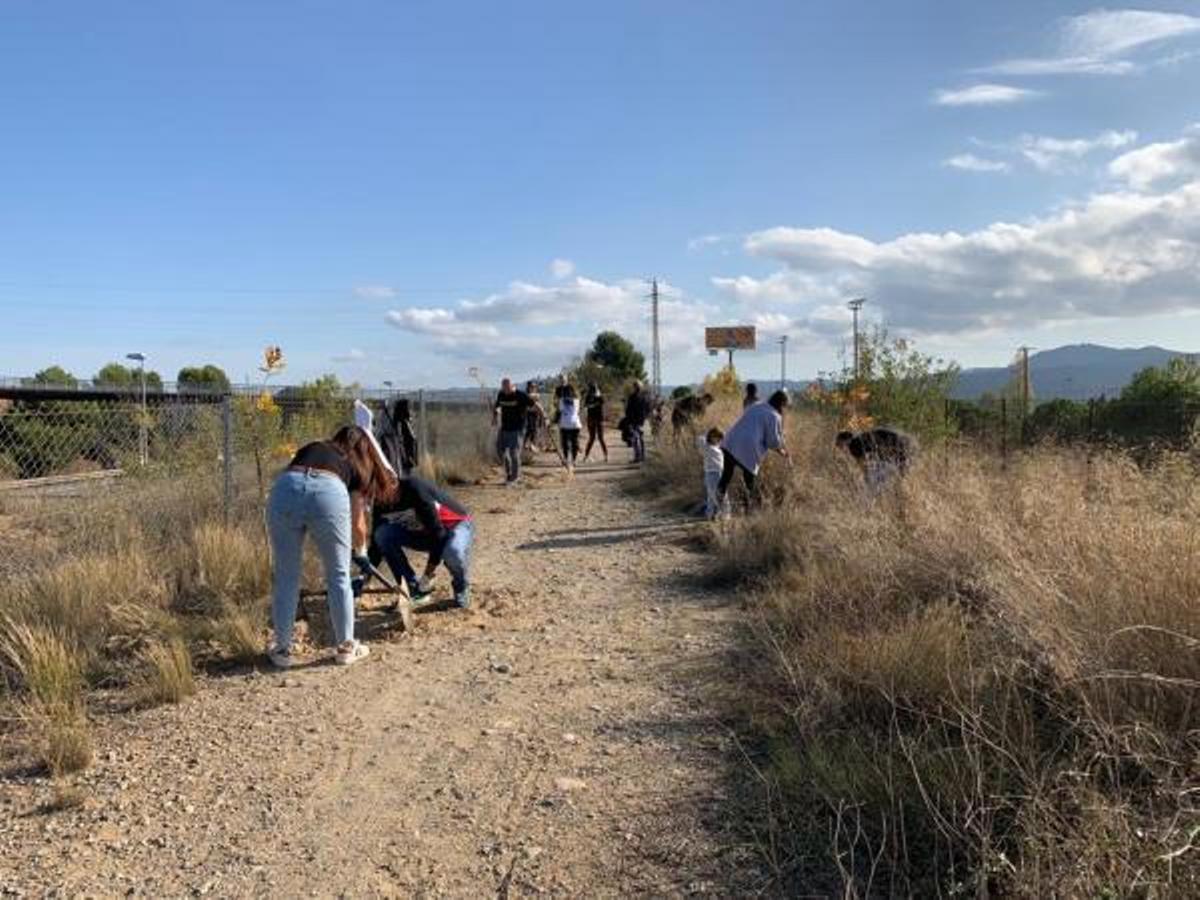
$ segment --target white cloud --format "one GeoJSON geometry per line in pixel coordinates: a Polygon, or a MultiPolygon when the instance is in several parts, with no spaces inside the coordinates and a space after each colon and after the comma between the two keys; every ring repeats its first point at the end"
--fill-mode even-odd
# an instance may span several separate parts
{"type": "Polygon", "coordinates": [[[1137,190],[1145,190],[1163,182],[1179,179],[1200,178],[1200,129],[1193,128],[1188,135],[1178,141],[1149,144],[1119,156],[1109,164],[1109,173],[1137,190]]]}
{"type": "Polygon", "coordinates": [[[972,232],[906,233],[884,242],[827,228],[776,227],[748,235],[744,247],[749,255],[778,261],[782,267],[767,277],[731,276],[712,281],[721,292],[770,318],[772,313],[790,316],[789,328],[804,327],[812,334],[841,334],[839,306],[848,297],[864,294],[892,327],[926,335],[968,334],[1006,327],[1026,328],[1044,323],[1108,317],[1134,317],[1200,308],[1200,134],[1190,134],[1182,141],[1150,146],[1124,155],[1112,163],[1113,173],[1139,190],[1114,189],[1026,222],[998,222],[972,232]]]}
{"type": "Polygon", "coordinates": [[[957,89],[942,89],[935,92],[933,102],[938,105],[947,106],[965,106],[1010,104],[1038,97],[1038,91],[1001,84],[985,83],[957,89]]]}
{"type": "Polygon", "coordinates": [[[690,252],[695,252],[724,243],[734,239],[734,236],[726,234],[707,234],[689,239],[687,243],[687,247],[690,252]]]}
{"type": "Polygon", "coordinates": [[[571,260],[560,258],[555,258],[550,264],[549,270],[554,278],[559,279],[567,278],[574,274],[576,269],[575,263],[571,260]]]}
{"type": "Polygon", "coordinates": [[[1077,138],[1067,139],[1027,134],[1021,135],[1017,143],[1020,154],[1036,167],[1044,171],[1051,171],[1061,168],[1065,162],[1076,161],[1093,152],[1101,149],[1112,150],[1120,149],[1135,142],[1137,138],[1137,132],[1130,130],[1120,131],[1108,130],[1092,138],[1077,138]]]}
{"type": "MultiPolygon", "coordinates": [[[[648,286],[638,278],[609,282],[577,277],[565,283],[544,285],[517,281],[504,291],[479,299],[464,300],[452,307],[398,309],[388,312],[385,319],[397,329],[429,339],[437,346],[464,360],[485,359],[519,375],[559,367],[583,352],[598,331],[612,328],[619,331],[645,351],[649,334],[648,286]]],[[[704,326],[715,312],[714,307],[688,298],[672,284],[660,282],[660,339],[664,352],[678,353],[695,352],[702,348],[704,326]]]]}
{"type": "Polygon", "coordinates": [[[1054,50],[1050,56],[1009,59],[981,69],[981,73],[1015,76],[1074,75],[1120,75],[1138,71],[1139,64],[1120,57],[1129,52],[1139,50],[1164,41],[1200,33],[1200,18],[1183,14],[1146,10],[1097,10],[1063,19],[1058,24],[1054,50]]]}
{"type": "Polygon", "coordinates": [[[366,353],[360,349],[356,348],[352,348],[344,353],[336,354],[330,358],[336,363],[349,363],[360,362],[366,359],[366,353]]]}
{"type": "Polygon", "coordinates": [[[1200,31],[1200,18],[1182,14],[1142,10],[1106,10],[1100,9],[1064,20],[1062,34],[1064,48],[1074,55],[1098,58],[1108,58],[1141,46],[1200,31]]]}
{"type": "Polygon", "coordinates": [[[389,286],[377,284],[367,284],[354,287],[354,292],[357,297],[364,299],[390,299],[396,297],[396,290],[389,286]]]}
{"type": "Polygon", "coordinates": [[[1005,161],[985,159],[970,153],[966,153],[951,157],[943,161],[943,166],[965,171],[981,173],[998,173],[1010,171],[1010,165],[1005,161]]]}

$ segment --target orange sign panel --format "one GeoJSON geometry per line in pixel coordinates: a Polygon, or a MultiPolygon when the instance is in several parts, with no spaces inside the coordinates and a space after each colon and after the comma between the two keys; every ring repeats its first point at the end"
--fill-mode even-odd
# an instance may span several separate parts
{"type": "Polygon", "coordinates": [[[756,330],[754,326],[727,326],[723,327],[710,327],[705,329],[705,344],[707,350],[754,350],[756,346],[756,330]]]}

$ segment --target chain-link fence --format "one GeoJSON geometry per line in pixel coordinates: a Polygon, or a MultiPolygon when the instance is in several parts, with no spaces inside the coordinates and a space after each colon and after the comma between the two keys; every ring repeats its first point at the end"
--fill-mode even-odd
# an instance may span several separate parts
{"type": "MultiPolygon", "coordinates": [[[[0,395],[0,541],[14,550],[0,558],[0,578],[88,551],[90,540],[117,522],[137,521],[139,529],[192,529],[205,522],[235,523],[258,519],[272,478],[303,443],[327,437],[352,420],[353,397],[343,393],[318,393],[301,387],[220,394],[160,392],[141,397],[139,393],[5,390],[0,395]]],[[[376,392],[366,400],[380,422],[398,399],[407,399],[423,470],[448,480],[469,481],[481,475],[490,457],[489,416],[484,403],[473,398],[433,399],[420,391],[408,393],[376,392]]]]}

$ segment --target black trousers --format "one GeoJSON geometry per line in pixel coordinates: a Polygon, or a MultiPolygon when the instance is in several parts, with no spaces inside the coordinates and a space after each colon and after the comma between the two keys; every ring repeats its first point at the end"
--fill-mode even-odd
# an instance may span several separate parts
{"type": "Polygon", "coordinates": [[[757,502],[756,486],[757,482],[757,476],[743,465],[728,451],[723,450],[723,470],[718,486],[718,496],[723,500],[736,471],[740,470],[745,487],[751,503],[757,502]]]}
{"type": "Polygon", "coordinates": [[[578,456],[580,448],[579,445],[580,429],[560,429],[560,434],[563,457],[569,463],[573,463],[578,456]]]}

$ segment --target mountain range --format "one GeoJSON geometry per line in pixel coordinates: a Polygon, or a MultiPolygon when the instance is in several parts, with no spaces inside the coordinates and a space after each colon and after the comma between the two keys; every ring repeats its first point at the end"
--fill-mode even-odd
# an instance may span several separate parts
{"type": "MultiPolygon", "coordinates": [[[[1135,348],[1115,348],[1091,344],[1076,344],[1030,354],[1029,363],[1033,397],[1039,401],[1060,398],[1082,400],[1102,396],[1116,396],[1138,371],[1148,367],[1162,367],[1175,357],[1190,357],[1196,355],[1154,346],[1135,348]]],[[[976,399],[985,392],[998,393],[1019,377],[1019,366],[971,368],[963,369],[951,395],[959,399],[976,399]]]]}

